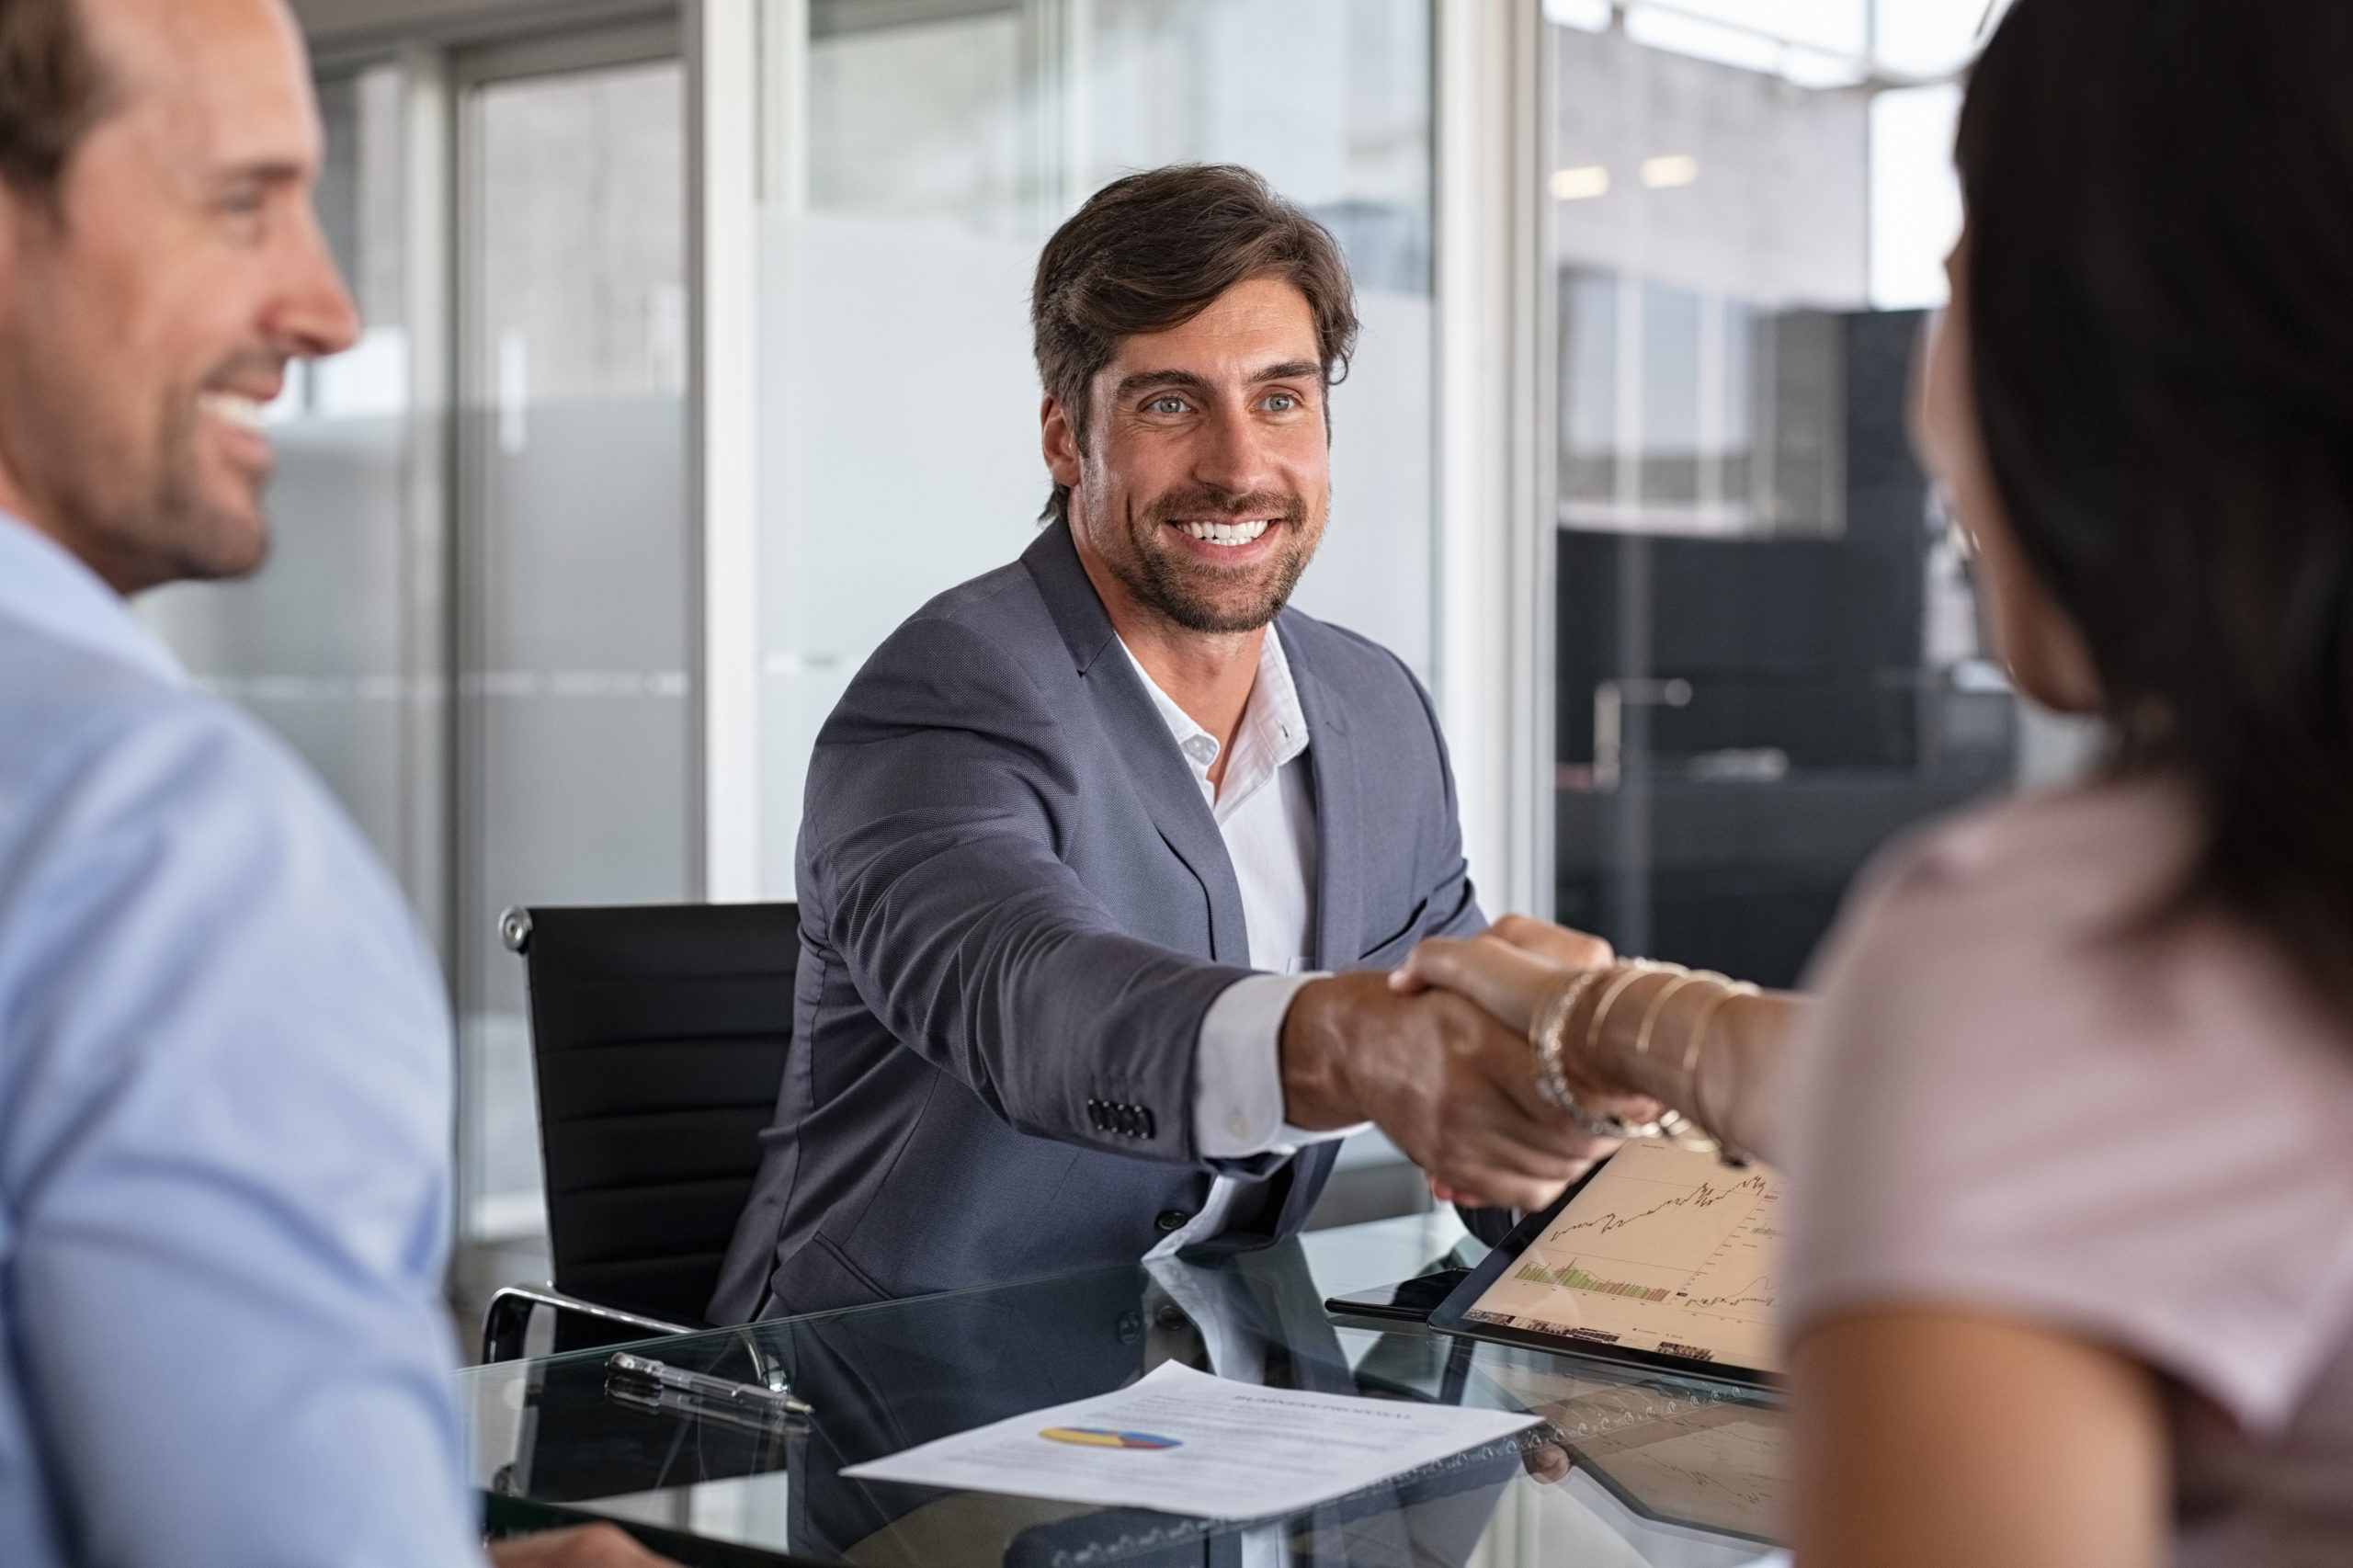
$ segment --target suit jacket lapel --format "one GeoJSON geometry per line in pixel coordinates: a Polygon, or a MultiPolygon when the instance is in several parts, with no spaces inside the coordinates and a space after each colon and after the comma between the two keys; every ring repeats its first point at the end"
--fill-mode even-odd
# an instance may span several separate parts
{"type": "Polygon", "coordinates": [[[1299,639],[1286,638],[1284,644],[1308,730],[1317,834],[1316,965],[1324,971],[1340,971],[1354,967],[1361,953],[1363,889],[1359,858],[1365,851],[1358,787],[1360,760],[1341,703],[1313,668],[1302,661],[1299,639]]]}
{"type": "Polygon", "coordinates": [[[1046,528],[1022,555],[1087,687],[1099,721],[1134,783],[1136,792],[1166,845],[1201,884],[1210,903],[1211,960],[1246,966],[1251,960],[1239,886],[1214,817],[1131,662],[1120,648],[1114,629],[1077,556],[1065,522],[1057,521],[1046,528]]]}

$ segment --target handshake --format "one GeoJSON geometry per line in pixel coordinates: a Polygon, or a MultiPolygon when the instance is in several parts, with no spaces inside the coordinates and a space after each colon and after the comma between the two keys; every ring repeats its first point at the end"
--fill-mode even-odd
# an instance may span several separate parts
{"type": "Polygon", "coordinates": [[[1665,965],[1620,964],[1607,941],[1524,916],[1507,915],[1476,938],[1425,940],[1397,971],[1338,975],[1303,986],[1293,1002],[1280,1037],[1287,1120],[1311,1131],[1372,1120],[1426,1171],[1437,1198],[1467,1205],[1539,1210],[1619,1144],[1602,1130],[1613,1125],[1690,1127],[1725,1146],[1769,1154],[1771,1087],[1796,999],[1758,994],[1755,987],[1665,965]]]}

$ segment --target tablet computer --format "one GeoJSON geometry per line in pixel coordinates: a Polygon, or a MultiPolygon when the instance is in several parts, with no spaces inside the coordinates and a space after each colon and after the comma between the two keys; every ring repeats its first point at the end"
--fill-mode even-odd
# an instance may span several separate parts
{"type": "Polygon", "coordinates": [[[1547,1210],[1526,1217],[1428,1318],[1429,1325],[1448,1333],[1593,1356],[1756,1386],[1776,1387],[1780,1370],[1773,1322],[1779,1247],[1780,1179],[1766,1166],[1726,1167],[1714,1156],[1645,1140],[1630,1143],[1594,1169],[1547,1210]]]}

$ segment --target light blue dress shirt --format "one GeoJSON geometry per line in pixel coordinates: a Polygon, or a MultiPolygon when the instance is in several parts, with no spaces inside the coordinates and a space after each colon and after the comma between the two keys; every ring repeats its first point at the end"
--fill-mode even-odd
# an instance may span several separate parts
{"type": "Polygon", "coordinates": [[[77,559],[21,523],[0,516],[0,1562],[17,1568],[87,1563],[251,1568],[479,1563],[478,1530],[464,1479],[448,1320],[438,1296],[449,1242],[452,1059],[449,1017],[431,960],[389,879],[325,791],[279,742],[234,709],[189,690],[171,656],[77,559]]]}

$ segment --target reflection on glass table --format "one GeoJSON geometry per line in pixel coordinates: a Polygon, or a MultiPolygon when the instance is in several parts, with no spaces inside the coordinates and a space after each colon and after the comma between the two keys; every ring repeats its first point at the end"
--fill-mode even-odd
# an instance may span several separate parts
{"type": "Polygon", "coordinates": [[[1631,1568],[1733,1568],[1768,1552],[1782,1484],[1781,1417],[1769,1394],[1568,1355],[1450,1338],[1414,1325],[1331,1318],[1324,1300],[1473,1257],[1452,1217],[1427,1214],[1319,1233],[1263,1253],[1097,1270],[648,1342],[632,1352],[688,1374],[675,1390],[613,1374],[608,1348],[472,1369],[460,1375],[474,1472],[494,1525],[555,1521],[565,1509],[653,1527],[653,1540],[691,1564],[803,1561],[875,1568],[1089,1568],[1339,1563],[1446,1568],[1571,1563],[1631,1568]],[[990,1422],[1120,1388],[1168,1359],[1264,1386],[1529,1411],[1545,1417],[1519,1455],[1469,1455],[1286,1519],[1236,1526],[1157,1514],[843,1479],[841,1469],[990,1422]],[[779,1399],[715,1397],[697,1378],[790,1392],[811,1409],[805,1417],[779,1399]]]}

